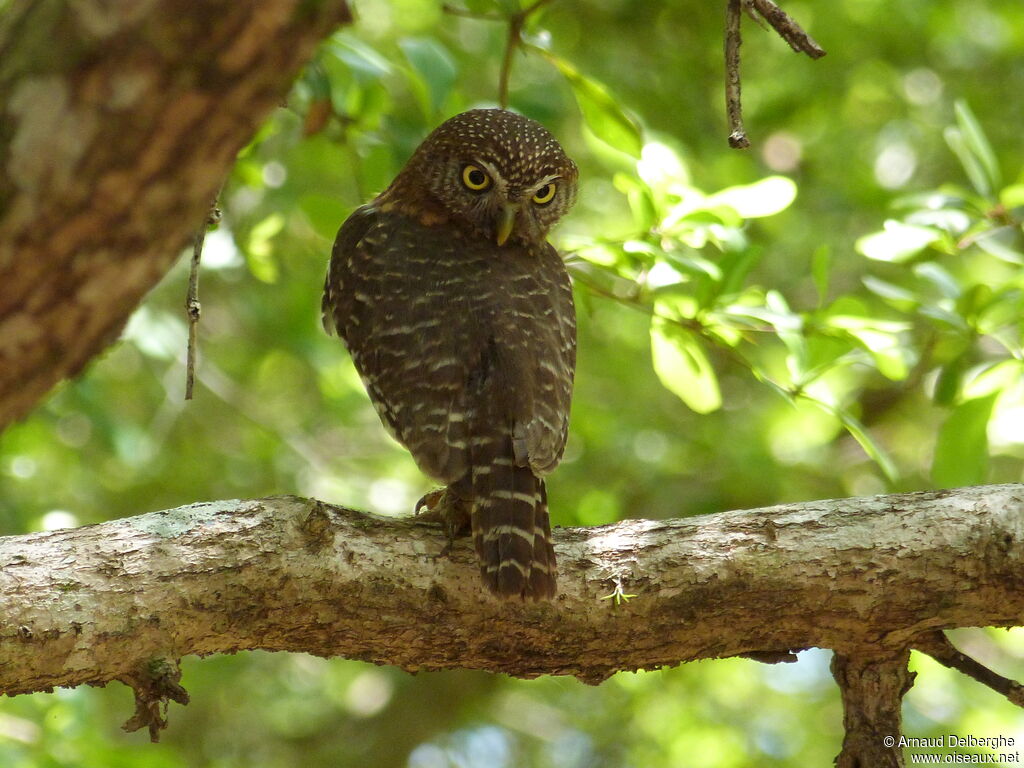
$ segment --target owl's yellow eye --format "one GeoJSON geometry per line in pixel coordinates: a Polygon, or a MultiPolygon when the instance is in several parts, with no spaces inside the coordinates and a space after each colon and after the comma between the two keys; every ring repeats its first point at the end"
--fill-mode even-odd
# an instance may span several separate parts
{"type": "Polygon", "coordinates": [[[464,185],[469,189],[473,191],[482,191],[488,188],[491,183],[491,179],[484,170],[475,165],[469,164],[462,169],[462,180],[464,185]]]}
{"type": "Polygon", "coordinates": [[[532,197],[533,202],[539,205],[544,205],[551,202],[555,195],[556,191],[556,186],[553,182],[549,182],[538,190],[532,197]]]}

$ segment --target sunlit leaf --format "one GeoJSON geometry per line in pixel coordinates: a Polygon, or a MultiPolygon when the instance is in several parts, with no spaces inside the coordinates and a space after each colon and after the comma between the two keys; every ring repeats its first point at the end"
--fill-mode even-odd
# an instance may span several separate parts
{"type": "Polygon", "coordinates": [[[882,231],[863,236],[856,241],[855,247],[858,252],[871,259],[888,262],[903,262],[915,256],[930,245],[940,239],[941,233],[932,228],[905,224],[895,220],[887,220],[882,231]]]}
{"type": "Polygon", "coordinates": [[[974,239],[974,244],[987,253],[1015,265],[1024,265],[1024,255],[1021,251],[1021,247],[1024,243],[1024,239],[1019,226],[1002,226],[980,234],[974,239]]]}
{"type": "Polygon", "coordinates": [[[1005,208],[1016,208],[1024,205],[1024,184],[1013,184],[1003,188],[1000,192],[999,196],[1000,202],[1005,208]]]}
{"type": "Polygon", "coordinates": [[[1017,289],[1013,289],[999,293],[991,300],[988,305],[981,309],[975,322],[978,332],[985,334],[992,334],[1003,328],[1008,327],[1018,322],[1024,314],[1021,291],[1017,289]]]}
{"type": "Polygon", "coordinates": [[[981,184],[972,175],[972,182],[979,193],[989,197],[1000,185],[1001,175],[995,154],[984,132],[967,103],[959,99],[954,107],[964,149],[968,152],[975,162],[978,169],[974,172],[980,174],[981,184]]]}
{"type": "Polygon", "coordinates": [[[835,328],[846,329],[871,328],[892,333],[909,330],[911,326],[909,322],[898,320],[888,320],[878,316],[878,312],[870,309],[864,301],[852,296],[841,296],[829,306],[822,315],[822,321],[835,328]]]}
{"type": "Polygon", "coordinates": [[[989,462],[987,428],[998,393],[964,401],[954,408],[940,430],[936,444],[932,468],[932,479],[939,487],[955,487],[982,483],[986,480],[989,462]]]}
{"type": "Polygon", "coordinates": [[[973,376],[963,385],[963,395],[965,399],[979,399],[993,394],[997,395],[1019,384],[1024,376],[1024,360],[1010,359],[980,368],[973,369],[973,376]]]}
{"type": "Polygon", "coordinates": [[[808,400],[827,412],[836,416],[850,435],[857,441],[868,456],[880,469],[891,485],[895,484],[899,476],[899,472],[894,461],[881,445],[877,443],[862,423],[848,411],[817,399],[808,397],[808,400]]]}
{"type": "Polygon", "coordinates": [[[357,78],[364,82],[372,80],[377,80],[391,73],[392,68],[388,60],[366,43],[347,34],[343,33],[333,37],[327,47],[336,57],[348,65],[357,78]]]}
{"type": "Polygon", "coordinates": [[[672,286],[656,291],[656,298],[654,304],[654,310],[656,315],[669,318],[692,319],[697,313],[699,309],[698,303],[692,293],[682,290],[672,290],[672,286]]]}
{"type": "Polygon", "coordinates": [[[850,334],[863,344],[874,360],[879,372],[891,380],[897,381],[905,379],[909,372],[910,358],[910,350],[903,344],[898,336],[892,333],[869,328],[849,329],[850,334]]]}
{"type": "Polygon", "coordinates": [[[948,298],[956,299],[962,294],[962,284],[945,268],[934,262],[926,262],[914,266],[914,273],[929,282],[948,298]]]}
{"type": "Polygon", "coordinates": [[[652,357],[655,371],[663,384],[695,412],[705,414],[717,410],[722,403],[717,377],[698,340],[692,333],[676,328],[656,319],[651,328],[652,357]]]}
{"type": "Polygon", "coordinates": [[[960,235],[967,231],[972,223],[971,217],[962,210],[954,209],[944,209],[934,210],[926,209],[912,212],[905,217],[905,222],[912,225],[928,227],[942,230],[955,236],[960,235]]]}
{"type": "Polygon", "coordinates": [[[730,187],[709,196],[707,206],[725,205],[733,209],[743,218],[755,218],[773,215],[787,208],[795,199],[797,192],[796,184],[786,177],[772,176],[758,181],[752,184],[730,187]]]}
{"type": "Polygon", "coordinates": [[[918,192],[900,196],[891,202],[891,208],[898,210],[931,210],[935,211],[951,209],[962,210],[971,206],[963,197],[936,190],[937,191],[918,192]]]}
{"type": "Polygon", "coordinates": [[[641,157],[643,142],[641,130],[637,122],[621,107],[618,99],[612,96],[604,85],[582,74],[571,62],[539,48],[534,48],[552,63],[569,82],[588,128],[600,139],[616,149],[636,157],[641,157]]]}
{"type": "Polygon", "coordinates": [[[285,220],[281,214],[275,213],[269,215],[253,227],[250,233],[245,251],[247,263],[251,272],[258,280],[268,283],[276,282],[278,278],[278,266],[273,256],[272,239],[283,230],[285,220]]]}
{"type": "Polygon", "coordinates": [[[654,197],[650,188],[636,178],[624,173],[616,173],[613,177],[613,183],[618,190],[626,195],[633,218],[637,230],[644,232],[654,228],[660,217],[654,197]]]}
{"type": "Polygon", "coordinates": [[[715,281],[722,280],[722,271],[718,264],[700,256],[697,251],[686,253],[676,250],[665,255],[668,262],[678,269],[696,275],[705,276],[715,281]]]}
{"type": "Polygon", "coordinates": [[[908,309],[920,303],[920,297],[916,293],[897,285],[870,275],[866,275],[861,279],[867,289],[876,295],[892,303],[899,305],[903,308],[908,309]]]}
{"type": "Polygon", "coordinates": [[[667,187],[671,185],[689,185],[689,175],[681,158],[670,146],[657,142],[649,142],[642,147],[641,158],[637,163],[637,173],[649,186],[667,187]]]}

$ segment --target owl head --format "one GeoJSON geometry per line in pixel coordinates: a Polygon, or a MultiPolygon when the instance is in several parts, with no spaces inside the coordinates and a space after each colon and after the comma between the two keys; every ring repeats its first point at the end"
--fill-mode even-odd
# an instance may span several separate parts
{"type": "Polygon", "coordinates": [[[495,109],[476,109],[454,116],[435,129],[416,151],[400,177],[412,176],[406,179],[442,206],[448,219],[473,235],[485,237],[503,246],[508,241],[541,242],[551,227],[566,213],[575,201],[578,175],[577,167],[550,132],[537,122],[507,110],[495,109]]]}

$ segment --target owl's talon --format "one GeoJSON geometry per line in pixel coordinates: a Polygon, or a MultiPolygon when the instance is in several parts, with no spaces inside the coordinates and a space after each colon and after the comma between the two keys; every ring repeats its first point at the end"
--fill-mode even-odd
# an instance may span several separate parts
{"type": "Polygon", "coordinates": [[[425,494],[416,504],[415,511],[418,521],[440,523],[450,541],[443,554],[447,554],[456,538],[468,534],[470,529],[470,515],[471,501],[462,497],[455,493],[449,488],[440,488],[425,494]]]}
{"type": "Polygon", "coordinates": [[[431,522],[444,523],[445,521],[441,507],[441,503],[445,492],[445,488],[439,488],[429,492],[419,499],[414,508],[414,513],[420,521],[427,522],[431,522]]]}

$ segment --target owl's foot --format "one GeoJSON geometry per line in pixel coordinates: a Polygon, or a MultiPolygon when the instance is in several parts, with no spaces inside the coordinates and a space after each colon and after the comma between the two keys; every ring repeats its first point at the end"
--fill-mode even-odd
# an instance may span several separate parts
{"type": "Polygon", "coordinates": [[[416,504],[415,510],[418,520],[440,523],[448,536],[449,542],[442,554],[446,555],[450,549],[455,539],[468,534],[470,530],[470,520],[471,500],[464,498],[456,493],[450,488],[435,489],[423,496],[416,504]]]}

